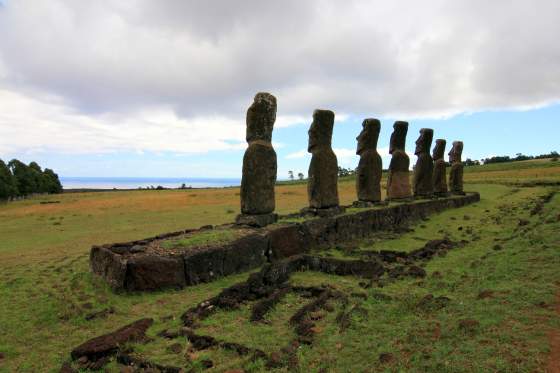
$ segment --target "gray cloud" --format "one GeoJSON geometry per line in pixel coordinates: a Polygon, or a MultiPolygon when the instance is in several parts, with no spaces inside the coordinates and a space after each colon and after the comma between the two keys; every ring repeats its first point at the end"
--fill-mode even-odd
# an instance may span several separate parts
{"type": "Polygon", "coordinates": [[[44,101],[44,97],[57,97],[57,103],[76,113],[94,117],[109,114],[140,116],[147,108],[165,106],[182,118],[213,117],[242,118],[248,102],[255,92],[265,90],[275,93],[279,100],[279,114],[308,117],[313,108],[324,107],[347,113],[384,116],[395,115],[405,118],[447,116],[462,112],[501,108],[524,108],[545,105],[560,100],[560,47],[556,39],[560,32],[560,2],[553,0],[444,1],[440,0],[378,2],[355,0],[336,2],[323,0],[251,1],[137,1],[18,0],[7,2],[0,11],[0,89],[44,101]]]}

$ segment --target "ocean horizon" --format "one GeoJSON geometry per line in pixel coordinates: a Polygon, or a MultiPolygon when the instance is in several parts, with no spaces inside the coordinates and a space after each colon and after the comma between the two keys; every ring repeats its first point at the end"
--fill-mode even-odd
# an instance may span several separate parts
{"type": "Polygon", "coordinates": [[[64,189],[134,189],[156,187],[161,186],[165,188],[180,188],[184,183],[187,188],[221,187],[240,186],[241,180],[237,178],[179,178],[137,177],[65,177],[61,176],[60,179],[64,189]]]}

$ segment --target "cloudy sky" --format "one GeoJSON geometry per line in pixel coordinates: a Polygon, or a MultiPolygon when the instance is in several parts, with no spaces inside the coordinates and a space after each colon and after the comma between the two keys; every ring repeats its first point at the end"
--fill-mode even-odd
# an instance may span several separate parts
{"type": "Polygon", "coordinates": [[[434,127],[437,138],[465,140],[465,155],[474,158],[521,152],[533,155],[559,149],[560,130],[560,0],[453,0],[393,1],[253,0],[237,1],[141,0],[0,0],[0,159],[35,160],[65,176],[136,176],[239,177],[244,147],[245,113],[255,93],[268,90],[278,98],[278,117],[273,138],[278,155],[280,178],[287,178],[287,171],[306,172],[309,158],[305,150],[312,110],[325,107],[337,112],[333,145],[343,167],[355,167],[355,139],[365,116],[382,119],[381,151],[386,153],[393,120],[410,120],[407,148],[412,148],[420,127],[434,127]]]}

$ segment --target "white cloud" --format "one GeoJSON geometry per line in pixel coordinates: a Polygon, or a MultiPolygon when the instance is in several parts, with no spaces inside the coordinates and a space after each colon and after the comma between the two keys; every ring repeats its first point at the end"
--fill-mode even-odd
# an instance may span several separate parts
{"type": "Polygon", "coordinates": [[[26,147],[30,151],[95,152],[122,150],[185,153],[244,148],[244,114],[256,91],[270,91],[278,97],[277,128],[310,123],[313,108],[335,109],[337,122],[350,115],[403,118],[447,117],[459,113],[501,108],[522,110],[560,102],[560,46],[556,40],[560,30],[560,1],[552,0],[525,1],[441,0],[376,2],[361,0],[340,2],[287,0],[280,2],[252,0],[237,2],[226,0],[212,2],[132,0],[87,2],[63,0],[20,0],[7,2],[0,9],[0,87],[2,108],[0,112],[0,151],[26,147]]]}

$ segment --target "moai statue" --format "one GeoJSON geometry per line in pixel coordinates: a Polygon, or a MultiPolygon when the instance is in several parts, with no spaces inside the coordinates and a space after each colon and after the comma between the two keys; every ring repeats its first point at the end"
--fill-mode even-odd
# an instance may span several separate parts
{"type": "Polygon", "coordinates": [[[420,130],[420,135],[416,142],[416,147],[415,154],[418,157],[414,173],[414,196],[422,198],[431,198],[433,195],[433,160],[430,151],[434,133],[432,129],[424,128],[420,130]]]}
{"type": "Polygon", "coordinates": [[[275,209],[275,185],[277,177],[277,157],[271,143],[272,132],[276,117],[277,106],[275,97],[268,93],[258,93],[255,97],[253,103],[247,111],[246,122],[247,128],[246,137],[248,147],[244,154],[240,198],[241,196],[241,213],[235,221],[239,224],[261,227],[277,221],[277,215],[273,213],[275,209]]]}
{"type": "Polygon", "coordinates": [[[449,160],[451,164],[451,169],[449,177],[449,187],[452,194],[463,195],[465,194],[463,190],[463,166],[461,157],[463,149],[463,141],[454,141],[453,146],[449,154],[449,160]]]}
{"type": "Polygon", "coordinates": [[[432,156],[434,160],[434,172],[433,181],[434,191],[434,195],[438,197],[447,197],[447,175],[445,160],[444,158],[446,141],[442,139],[437,139],[432,156]]]}
{"type": "Polygon", "coordinates": [[[354,207],[368,207],[381,201],[382,158],[377,151],[377,146],[381,125],[380,121],[376,119],[365,119],[362,124],[363,129],[357,138],[357,150],[356,154],[360,156],[360,159],[356,173],[356,186],[358,201],[354,202],[354,207]]]}
{"type": "Polygon", "coordinates": [[[442,139],[437,139],[433,152],[434,167],[433,176],[433,185],[434,195],[440,197],[444,197],[448,196],[448,190],[446,176],[446,163],[444,159],[444,155],[446,144],[446,140],[442,139]]]}
{"type": "Polygon", "coordinates": [[[334,113],[329,110],[315,110],[313,114],[313,121],[309,130],[309,139],[308,150],[312,155],[311,161],[308,174],[308,191],[309,207],[303,210],[304,213],[322,216],[334,215],[343,211],[339,205],[339,200],[337,187],[338,177],[338,164],[336,156],[331,148],[331,144],[334,122],[334,113]]]}
{"type": "Polygon", "coordinates": [[[410,160],[405,151],[406,137],[408,129],[408,123],[403,121],[396,121],[393,126],[394,130],[391,136],[389,153],[393,156],[392,157],[389,168],[389,172],[387,184],[387,199],[391,200],[408,199],[412,197],[409,176],[409,172],[410,160]]]}

